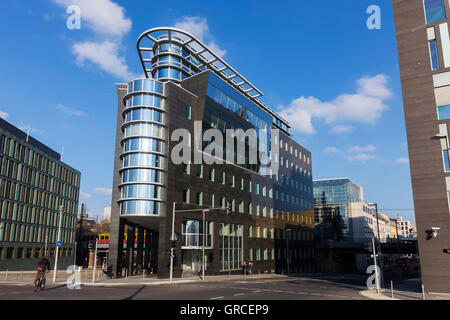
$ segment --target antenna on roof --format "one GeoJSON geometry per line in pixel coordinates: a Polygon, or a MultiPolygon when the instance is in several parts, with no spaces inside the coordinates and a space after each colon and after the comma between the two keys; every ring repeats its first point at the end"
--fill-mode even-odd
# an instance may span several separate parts
{"type": "Polygon", "coordinates": [[[29,141],[30,127],[29,123],[27,129],[27,133],[26,142],[28,142],[29,141]]]}

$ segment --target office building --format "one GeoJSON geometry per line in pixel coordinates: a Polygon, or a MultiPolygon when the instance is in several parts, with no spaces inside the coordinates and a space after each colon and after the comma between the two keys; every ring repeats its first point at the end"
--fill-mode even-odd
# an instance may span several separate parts
{"type": "Polygon", "coordinates": [[[311,153],[292,139],[289,124],[260,100],[263,93],[194,36],[182,30],[171,28],[154,28],[140,35],[137,46],[145,77],[117,85],[118,102],[113,190],[111,212],[109,264],[116,277],[144,272],[155,273],[162,278],[169,276],[172,227],[176,238],[174,265],[174,277],[196,274],[205,269],[205,274],[241,273],[243,261],[251,261],[256,272],[314,272],[314,233],[311,158],[311,153]],[[224,164],[194,161],[199,154],[206,159],[222,159],[221,148],[208,151],[205,141],[197,143],[196,138],[215,128],[221,133],[234,129],[255,129],[259,155],[270,156],[280,169],[274,171],[260,161],[253,163],[249,160],[252,148],[250,139],[245,139],[245,151],[239,153],[227,145],[223,150],[224,164]],[[191,159],[177,162],[172,160],[179,143],[172,138],[177,135],[177,129],[185,129],[187,145],[193,148],[182,155],[191,159]],[[241,163],[233,160],[240,157],[246,160],[241,163]]]}
{"type": "Polygon", "coordinates": [[[450,116],[450,47],[449,25],[450,9],[448,0],[393,0],[393,4],[404,108],[415,215],[420,256],[422,281],[426,292],[450,292],[450,256],[443,251],[450,245],[450,175],[448,127],[450,116]],[[434,228],[439,228],[436,237],[431,236],[434,228]]]}
{"type": "Polygon", "coordinates": [[[61,224],[59,259],[59,267],[64,268],[73,263],[74,246],[80,181],[80,172],[63,163],[59,154],[32,137],[23,132],[5,120],[0,119],[0,270],[34,270],[39,259],[46,254],[49,258],[52,268],[56,252],[56,243],[58,239],[58,228],[61,224]],[[62,216],[58,213],[62,205],[62,216]]]}
{"type": "Polygon", "coordinates": [[[365,201],[363,195],[363,188],[357,185],[348,178],[338,178],[334,179],[313,180],[315,231],[317,245],[316,249],[320,266],[318,272],[350,272],[365,271],[367,264],[367,255],[365,251],[372,246],[372,238],[377,242],[386,242],[386,223],[382,216],[378,214],[376,204],[365,201]]]}

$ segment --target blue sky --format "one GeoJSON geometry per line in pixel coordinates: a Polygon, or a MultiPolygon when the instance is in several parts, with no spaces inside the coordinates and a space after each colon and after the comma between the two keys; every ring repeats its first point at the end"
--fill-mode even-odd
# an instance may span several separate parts
{"type": "MultiPolygon", "coordinates": [[[[0,53],[0,74],[1,88],[0,115],[19,127],[30,125],[32,135],[59,152],[64,148],[63,161],[82,172],[80,200],[86,203],[91,214],[100,215],[111,200],[115,128],[117,103],[115,85],[142,73],[136,49],[136,39],[147,29],[159,26],[184,26],[200,38],[264,93],[263,101],[286,117],[293,127],[294,138],[313,153],[313,179],[348,177],[364,188],[364,199],[378,203],[380,209],[398,209],[405,218],[414,219],[412,196],[396,44],[391,0],[299,1],[283,1],[281,5],[272,1],[200,1],[46,0],[26,1],[13,0],[0,2],[0,35],[3,44],[0,53]],[[69,30],[66,26],[66,8],[73,3],[81,8],[81,30],[69,30]],[[368,30],[366,8],[375,4],[381,8],[381,30],[368,30]]],[[[395,210],[381,210],[394,217],[395,210]]]]}

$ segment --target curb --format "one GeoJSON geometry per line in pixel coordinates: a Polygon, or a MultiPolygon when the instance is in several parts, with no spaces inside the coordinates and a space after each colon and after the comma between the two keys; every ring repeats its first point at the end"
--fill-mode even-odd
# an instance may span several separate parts
{"type": "MultiPolygon", "coordinates": [[[[105,287],[112,286],[139,286],[146,285],[144,286],[159,285],[174,285],[180,283],[197,283],[216,282],[237,281],[254,280],[261,279],[259,280],[276,279],[283,279],[288,278],[285,276],[279,276],[275,277],[257,277],[245,278],[225,279],[221,279],[207,278],[206,280],[194,279],[179,280],[175,280],[170,284],[169,279],[165,280],[156,281],[150,282],[143,281],[137,282],[94,282],[96,283],[89,282],[85,282],[81,281],[81,286],[101,286],[105,287]]],[[[23,286],[32,285],[28,282],[24,281],[10,281],[0,280],[0,285],[19,285],[23,286]]],[[[59,281],[52,283],[48,285],[64,285],[67,283],[65,279],[64,281],[59,281]]]]}
{"type": "Polygon", "coordinates": [[[383,293],[376,293],[376,291],[370,290],[363,290],[365,291],[360,291],[359,294],[367,298],[374,300],[402,300],[397,298],[392,298],[382,294],[383,293]]]}

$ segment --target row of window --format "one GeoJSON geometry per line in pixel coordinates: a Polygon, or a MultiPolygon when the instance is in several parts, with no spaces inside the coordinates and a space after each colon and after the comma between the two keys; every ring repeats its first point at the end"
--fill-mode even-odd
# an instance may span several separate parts
{"type": "MultiPolygon", "coordinates": [[[[268,253],[269,253],[269,249],[259,249],[261,248],[256,249],[250,248],[249,251],[249,260],[253,260],[258,261],[265,260],[286,259],[287,252],[285,248],[283,251],[280,247],[276,250],[277,254],[275,259],[275,248],[270,249],[270,254],[270,259],[268,253]]],[[[294,259],[303,258],[314,258],[314,249],[306,248],[308,249],[289,249],[289,257],[294,259]]]]}
{"type": "Polygon", "coordinates": [[[132,123],[134,124],[127,125],[124,129],[124,138],[125,138],[133,136],[142,136],[157,137],[163,139],[167,139],[167,129],[164,127],[155,124],[145,123],[132,123]]]}
{"type": "MultiPolygon", "coordinates": [[[[78,174],[73,171],[68,169],[33,150],[2,134],[0,137],[0,153],[10,157],[39,171],[47,174],[74,186],[78,186],[80,182],[80,178],[78,174]]],[[[6,176],[4,169],[2,169],[1,173],[6,176]]],[[[2,163],[1,168],[5,167],[6,163],[2,163]]]]}
{"type": "Polygon", "coordinates": [[[287,240],[302,241],[314,241],[314,232],[294,230],[288,231],[280,229],[276,229],[276,233],[274,228],[260,227],[259,226],[255,228],[252,226],[248,226],[248,237],[255,238],[261,238],[268,239],[266,238],[275,239],[283,239],[290,238],[287,240]]]}
{"type": "MultiPolygon", "coordinates": [[[[38,208],[20,204],[8,201],[0,200],[0,218],[3,220],[43,225],[56,227],[59,222],[57,219],[58,213],[55,211],[51,211],[47,209],[38,208]]],[[[69,214],[63,213],[62,225],[65,226],[71,227],[75,225],[76,214],[69,214]]]]}
{"type": "Polygon", "coordinates": [[[135,121],[150,121],[162,123],[164,123],[167,121],[163,121],[164,114],[160,111],[152,109],[140,108],[138,109],[133,109],[125,113],[125,120],[126,122],[135,121]]]}
{"type": "Polygon", "coordinates": [[[134,80],[129,82],[128,85],[128,94],[134,92],[143,92],[141,91],[149,92],[153,92],[161,94],[163,93],[163,83],[156,81],[152,79],[137,79],[139,80],[134,80]]]}
{"type": "Polygon", "coordinates": [[[150,198],[162,200],[166,199],[166,189],[160,186],[155,185],[143,184],[135,184],[131,185],[126,185],[121,187],[121,194],[122,198],[143,198],[145,199],[150,198]]]}
{"type": "Polygon", "coordinates": [[[283,147],[284,148],[286,152],[290,152],[290,154],[307,163],[308,164],[310,164],[310,157],[305,154],[307,153],[302,153],[302,152],[286,142],[284,142],[284,144],[282,139],[280,139],[280,147],[283,151],[283,147]]]}
{"type": "Polygon", "coordinates": [[[126,108],[138,106],[154,107],[160,109],[165,109],[165,99],[158,96],[153,95],[149,94],[138,94],[130,96],[126,99],[125,104],[126,108]]]}
{"type": "Polygon", "coordinates": [[[162,212],[162,203],[158,201],[148,200],[127,200],[121,202],[121,215],[158,215],[162,212]]]}
{"type": "MultiPolygon", "coordinates": [[[[51,228],[35,225],[30,225],[18,223],[11,223],[2,221],[0,224],[0,241],[17,242],[33,242],[35,243],[40,242],[55,243],[57,240],[58,228],[51,228]]],[[[75,239],[75,229],[69,229],[61,228],[61,239],[60,237],[62,243],[72,243],[75,239]]]]}
{"type": "Polygon", "coordinates": [[[128,154],[123,157],[123,161],[124,167],[131,167],[135,166],[148,167],[152,167],[159,168],[164,170],[167,169],[167,159],[160,155],[155,154],[139,153],[135,153],[131,154],[128,154]]]}
{"type": "MultiPolygon", "coordinates": [[[[260,184],[257,183],[253,184],[251,180],[246,184],[245,178],[238,179],[238,184],[236,184],[235,177],[234,175],[229,175],[229,187],[237,187],[242,190],[250,192],[254,191],[256,195],[261,195],[264,197],[268,196],[271,200],[275,194],[275,200],[279,200],[284,201],[293,205],[303,206],[308,209],[312,209],[312,202],[300,198],[277,190],[273,191],[273,188],[268,188],[263,185],[260,189],[260,184]]],[[[287,177],[281,176],[281,182],[296,188],[298,190],[306,192],[311,192],[311,188],[299,182],[287,177]]],[[[216,173],[214,168],[208,168],[208,177],[211,182],[216,182],[216,173]]],[[[203,179],[203,165],[196,165],[196,176],[203,179]]],[[[221,174],[218,174],[219,182],[224,185],[226,184],[226,173],[222,172],[221,174]]],[[[190,164],[184,164],[184,174],[191,174],[190,164]]],[[[276,176],[278,182],[278,173],[276,176]]]]}
{"type": "MultiPolygon", "coordinates": [[[[41,258],[44,254],[45,248],[37,247],[0,247],[0,260],[4,259],[8,260],[15,259],[19,260],[22,259],[30,259],[34,258],[36,259],[41,258]]],[[[59,257],[71,257],[73,253],[71,248],[60,248],[59,253],[59,257]]],[[[54,258],[56,252],[55,248],[48,248],[47,253],[49,258],[54,258]]]]}
{"type": "Polygon", "coordinates": [[[76,213],[77,203],[76,201],[72,201],[52,193],[45,192],[11,181],[0,178],[0,197],[9,200],[48,209],[58,210],[60,205],[63,205],[66,212],[72,213],[76,213]]]}
{"type": "Polygon", "coordinates": [[[149,138],[132,138],[123,142],[123,147],[124,152],[136,151],[149,152],[157,152],[167,154],[167,144],[161,140],[149,138]]]}
{"type": "Polygon", "coordinates": [[[167,180],[166,177],[166,173],[162,171],[151,169],[127,169],[122,172],[122,182],[126,183],[127,182],[137,182],[150,183],[152,182],[161,184],[165,184],[167,180]]]}
{"type": "MultiPolygon", "coordinates": [[[[3,170],[0,170],[0,178],[3,175],[7,178],[15,180],[24,184],[17,184],[31,190],[35,190],[40,189],[40,191],[46,191],[50,193],[55,193],[69,199],[76,201],[78,196],[78,187],[71,185],[55,179],[55,178],[44,174],[23,165],[12,160],[4,158],[0,156],[0,166],[3,170]]],[[[4,189],[1,185],[0,194],[6,197],[6,194],[12,190],[8,189],[4,189]]],[[[0,184],[6,184],[8,180],[1,178],[0,179],[0,184]]]]}

